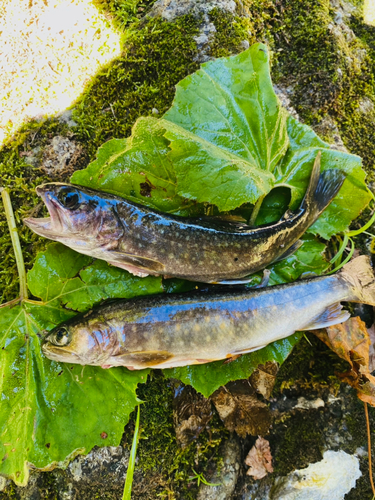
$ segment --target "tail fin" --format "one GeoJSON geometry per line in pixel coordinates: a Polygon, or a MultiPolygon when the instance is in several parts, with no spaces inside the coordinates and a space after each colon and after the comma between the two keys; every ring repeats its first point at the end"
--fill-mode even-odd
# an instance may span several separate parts
{"type": "Polygon", "coordinates": [[[375,279],[372,267],[371,266],[369,257],[362,255],[348,262],[338,274],[347,282],[351,285],[354,296],[351,300],[375,306],[375,279]]]}
{"type": "Polygon", "coordinates": [[[312,224],[320,215],[330,203],[339,191],[347,175],[342,170],[334,169],[326,170],[320,173],[320,164],[321,152],[319,151],[315,160],[309,184],[304,198],[301,204],[301,209],[306,209],[309,213],[309,218],[312,224]]]}

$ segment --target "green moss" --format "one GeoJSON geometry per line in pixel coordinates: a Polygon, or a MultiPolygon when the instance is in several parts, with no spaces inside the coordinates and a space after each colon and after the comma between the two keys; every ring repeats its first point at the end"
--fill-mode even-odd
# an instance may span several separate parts
{"type": "Polygon", "coordinates": [[[193,37],[199,33],[199,20],[191,16],[183,16],[174,23],[170,23],[163,20],[150,18],[143,21],[136,32],[131,31],[124,46],[124,55],[102,70],[95,79],[75,107],[74,119],[78,124],[76,130],[78,139],[88,143],[90,157],[93,158],[98,147],[104,142],[113,137],[124,137],[130,135],[131,128],[138,117],[152,114],[152,109],[157,110],[157,116],[161,116],[170,106],[174,97],[176,84],[183,78],[197,69],[199,65],[193,61],[196,51],[196,43],[193,37]]]}
{"type": "MultiPolygon", "coordinates": [[[[360,111],[360,105],[364,96],[374,101],[374,60],[369,53],[368,41],[353,37],[348,32],[346,36],[334,22],[334,12],[330,8],[329,0],[301,0],[284,3],[282,13],[275,26],[279,54],[278,65],[274,70],[276,79],[287,86],[292,86],[293,90],[292,104],[305,122],[314,126],[318,125],[327,113],[335,120],[344,143],[350,151],[362,156],[366,170],[373,176],[372,169],[375,159],[375,151],[373,137],[375,118],[374,112],[364,113],[360,111]]],[[[354,16],[352,27],[356,24],[363,26],[359,18],[354,16]]]]}
{"type": "MultiPolygon", "coordinates": [[[[168,383],[161,374],[154,372],[147,384],[139,387],[138,395],[144,402],[141,407],[141,432],[138,450],[138,459],[136,471],[146,478],[153,477],[152,486],[148,482],[149,488],[147,494],[149,498],[169,498],[182,497],[188,499],[196,499],[197,483],[189,481],[189,477],[194,476],[193,469],[206,475],[208,467],[221,460],[217,454],[220,443],[228,434],[216,414],[209,424],[209,429],[201,433],[198,439],[185,448],[180,448],[177,442],[173,422],[173,398],[172,391],[168,383]]],[[[126,445],[130,450],[135,421],[131,421],[125,431],[125,439],[126,445]]],[[[142,490],[143,483],[138,479],[134,481],[134,494],[138,497],[142,490]]],[[[140,498],[144,498],[141,494],[140,498]]]]}
{"type": "Polygon", "coordinates": [[[323,438],[319,423],[319,417],[314,413],[307,413],[299,412],[289,418],[283,427],[279,426],[277,436],[273,435],[270,439],[270,445],[272,450],[274,450],[273,457],[274,471],[277,476],[283,476],[294,470],[303,468],[310,464],[322,460],[323,438]]]}
{"type": "Polygon", "coordinates": [[[102,12],[111,19],[115,27],[121,31],[125,30],[128,26],[138,22],[150,9],[156,0],[93,0],[93,4],[102,12]]]}
{"type": "Polygon", "coordinates": [[[210,55],[213,57],[226,57],[230,55],[238,53],[244,50],[243,41],[248,41],[250,45],[258,41],[266,42],[272,48],[274,44],[271,29],[272,27],[271,20],[273,16],[278,15],[273,2],[266,0],[246,0],[239,6],[241,17],[233,15],[216,8],[209,13],[209,17],[215,26],[216,30],[214,38],[210,45],[210,55]]]}
{"type": "Polygon", "coordinates": [[[348,363],[340,358],[312,333],[307,333],[295,347],[287,360],[281,367],[278,373],[273,394],[281,393],[286,390],[302,389],[316,389],[316,391],[320,391],[324,388],[334,392],[338,390],[340,385],[340,381],[335,374],[338,373],[344,373],[349,367],[348,363]]]}

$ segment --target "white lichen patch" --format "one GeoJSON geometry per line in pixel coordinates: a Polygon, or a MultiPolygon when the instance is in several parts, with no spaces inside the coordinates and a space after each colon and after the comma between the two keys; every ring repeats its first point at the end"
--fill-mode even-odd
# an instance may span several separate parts
{"type": "Polygon", "coordinates": [[[28,119],[41,119],[62,112],[72,104],[82,92],[89,79],[97,72],[99,68],[120,54],[120,35],[110,26],[108,22],[88,0],[31,0],[0,0],[0,144],[28,119]]]}
{"type": "Polygon", "coordinates": [[[361,475],[358,458],[343,451],[325,451],[322,461],[309,465],[306,469],[297,470],[287,476],[287,478],[277,478],[275,482],[278,487],[278,500],[343,500],[344,496],[355,486],[356,481],[361,475]]]}

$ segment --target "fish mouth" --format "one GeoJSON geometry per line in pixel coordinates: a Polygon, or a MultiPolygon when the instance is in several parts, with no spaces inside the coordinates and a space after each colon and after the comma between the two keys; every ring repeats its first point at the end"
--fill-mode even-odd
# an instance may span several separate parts
{"type": "Polygon", "coordinates": [[[41,236],[51,239],[55,239],[62,235],[64,227],[60,216],[61,210],[59,203],[52,195],[47,186],[40,185],[36,189],[37,195],[41,197],[49,213],[50,217],[40,218],[34,218],[30,217],[23,220],[27,227],[28,227],[41,236]]]}
{"type": "Polygon", "coordinates": [[[46,341],[41,347],[43,354],[49,359],[53,361],[80,364],[85,364],[82,359],[78,355],[71,351],[62,347],[53,346],[49,341],[46,341]]]}

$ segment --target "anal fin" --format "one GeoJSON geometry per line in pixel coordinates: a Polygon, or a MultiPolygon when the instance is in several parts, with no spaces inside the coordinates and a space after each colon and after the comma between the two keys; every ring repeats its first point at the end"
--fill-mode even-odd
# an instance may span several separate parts
{"type": "Polygon", "coordinates": [[[311,321],[308,325],[304,326],[304,330],[313,330],[323,328],[344,322],[350,318],[350,313],[347,311],[342,311],[342,305],[339,303],[335,303],[325,309],[323,313],[319,315],[311,321]]]}

